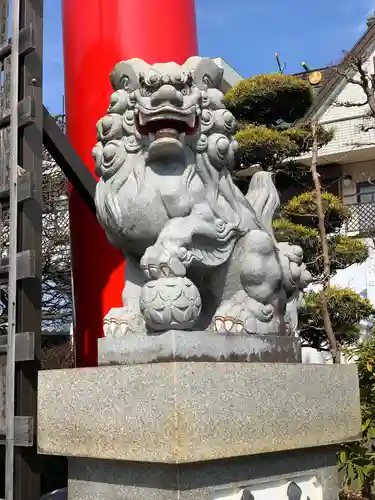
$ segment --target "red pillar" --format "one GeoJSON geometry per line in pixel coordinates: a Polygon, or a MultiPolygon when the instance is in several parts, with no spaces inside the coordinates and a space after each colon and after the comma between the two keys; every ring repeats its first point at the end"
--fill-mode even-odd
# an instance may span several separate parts
{"type": "MultiPolygon", "coordinates": [[[[150,63],[174,61],[181,64],[189,57],[197,54],[197,44],[194,0],[62,0],[67,132],[72,145],[90,170],[95,168],[90,152],[96,141],[96,121],[106,112],[111,92],[109,74],[117,62],[135,57],[141,58],[150,63]]],[[[70,192],[70,217],[75,305],[75,334],[77,350],[77,365],[82,366],[92,366],[97,364],[97,339],[102,336],[102,319],[110,308],[121,306],[121,294],[123,286],[124,264],[122,256],[109,245],[102,230],[75,191],[70,192]]]]}

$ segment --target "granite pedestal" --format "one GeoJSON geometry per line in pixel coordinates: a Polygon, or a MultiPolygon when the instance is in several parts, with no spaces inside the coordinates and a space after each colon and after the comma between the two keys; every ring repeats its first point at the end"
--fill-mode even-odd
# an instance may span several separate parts
{"type": "Polygon", "coordinates": [[[337,460],[336,455],[338,443],[356,440],[361,433],[357,374],[355,365],[304,365],[300,363],[272,363],[237,361],[174,361],[157,361],[165,358],[165,354],[148,364],[144,359],[132,364],[79,369],[44,371],[39,374],[38,441],[40,453],[69,456],[69,500],[102,500],[145,499],[149,500],[229,498],[235,500],[295,499],[302,500],[338,500],[337,460]]]}

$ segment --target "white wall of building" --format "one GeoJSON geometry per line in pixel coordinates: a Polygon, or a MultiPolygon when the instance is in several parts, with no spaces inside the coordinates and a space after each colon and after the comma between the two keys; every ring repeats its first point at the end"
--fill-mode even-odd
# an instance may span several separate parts
{"type": "MultiPolygon", "coordinates": [[[[375,130],[371,130],[367,132],[362,131],[361,127],[369,122],[366,116],[369,110],[368,104],[360,107],[356,106],[350,107],[340,105],[340,103],[360,103],[365,102],[365,95],[362,88],[358,85],[347,82],[344,77],[341,82],[334,90],[322,105],[313,118],[318,121],[327,128],[333,127],[335,136],[331,142],[324,147],[320,149],[319,156],[327,159],[335,155],[335,162],[345,163],[347,154],[355,150],[359,151],[358,144],[364,144],[360,149],[374,148],[375,142],[375,130]]],[[[367,59],[363,66],[370,74],[374,72],[375,45],[368,50],[367,59]]],[[[359,81],[359,75],[352,73],[349,77],[359,81]]],[[[311,152],[303,157],[310,158],[311,152]]]]}

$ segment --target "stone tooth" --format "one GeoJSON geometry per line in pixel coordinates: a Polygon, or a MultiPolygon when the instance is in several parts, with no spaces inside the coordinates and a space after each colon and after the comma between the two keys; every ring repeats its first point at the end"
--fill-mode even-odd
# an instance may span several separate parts
{"type": "Polygon", "coordinates": [[[177,130],[170,128],[163,128],[165,129],[161,129],[156,132],[156,138],[162,138],[167,137],[178,138],[179,135],[177,130]]]}
{"type": "Polygon", "coordinates": [[[188,125],[192,128],[194,127],[196,118],[194,114],[190,114],[188,117],[187,121],[188,125]]]}

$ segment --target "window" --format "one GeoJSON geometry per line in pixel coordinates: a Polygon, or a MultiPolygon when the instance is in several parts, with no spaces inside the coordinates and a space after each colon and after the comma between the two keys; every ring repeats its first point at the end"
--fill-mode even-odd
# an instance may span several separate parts
{"type": "Polygon", "coordinates": [[[375,202],[375,181],[373,182],[363,182],[357,183],[357,203],[366,203],[375,202]]]}
{"type": "Polygon", "coordinates": [[[356,184],[357,198],[357,203],[349,206],[350,210],[350,217],[349,224],[353,230],[358,231],[362,236],[375,234],[375,182],[369,181],[371,182],[361,182],[356,184]]]}

